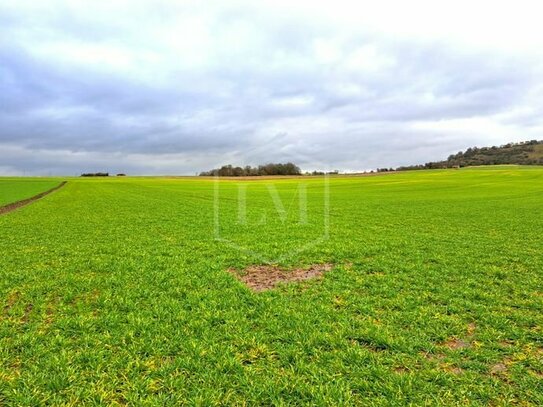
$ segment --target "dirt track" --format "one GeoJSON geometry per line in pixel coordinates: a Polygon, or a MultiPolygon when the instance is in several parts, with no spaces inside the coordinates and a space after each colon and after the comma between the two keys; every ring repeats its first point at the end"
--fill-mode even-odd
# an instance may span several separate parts
{"type": "Polygon", "coordinates": [[[32,203],[37,200],[57,190],[64,186],[68,182],[64,181],[55,187],[29,198],[22,200],[0,207],[0,215],[2,215],[13,211],[19,208],[27,205],[32,203]]]}

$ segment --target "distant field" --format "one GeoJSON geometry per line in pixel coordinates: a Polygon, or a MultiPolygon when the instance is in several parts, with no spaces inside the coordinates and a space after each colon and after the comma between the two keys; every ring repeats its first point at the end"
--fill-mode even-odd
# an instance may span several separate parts
{"type": "Polygon", "coordinates": [[[50,189],[58,185],[60,181],[35,179],[0,178],[0,206],[1,206],[28,198],[50,189]]]}
{"type": "MultiPolygon", "coordinates": [[[[373,177],[331,177],[328,184],[322,178],[213,181],[209,179],[113,178],[107,179],[71,179],[66,186],[43,199],[0,218],[0,405],[118,404],[139,405],[460,405],[543,405],[543,167],[502,166],[471,169],[405,172],[373,177]],[[228,272],[265,264],[267,260],[284,269],[326,265],[323,278],[284,285],[255,294],[228,272]]],[[[0,201],[32,193],[30,184],[42,190],[55,186],[57,181],[1,181],[0,201]]]]}

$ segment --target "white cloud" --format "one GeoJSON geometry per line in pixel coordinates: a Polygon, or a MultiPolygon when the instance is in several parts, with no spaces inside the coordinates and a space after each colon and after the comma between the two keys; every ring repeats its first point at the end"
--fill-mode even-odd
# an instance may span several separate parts
{"type": "Polygon", "coordinates": [[[309,166],[324,162],[335,168],[356,169],[424,162],[445,157],[459,148],[539,137],[543,122],[543,27],[540,23],[542,5],[532,1],[386,1],[374,2],[337,0],[333,2],[272,0],[262,1],[100,1],[96,2],[52,0],[41,2],[22,0],[0,4],[0,166],[6,173],[20,170],[77,172],[92,166],[144,173],[190,173],[235,160],[249,164],[248,160],[280,159],[284,154],[298,154],[309,166]],[[250,155],[256,145],[267,145],[266,156],[250,155]],[[274,144],[281,133],[281,144],[274,144]]]}

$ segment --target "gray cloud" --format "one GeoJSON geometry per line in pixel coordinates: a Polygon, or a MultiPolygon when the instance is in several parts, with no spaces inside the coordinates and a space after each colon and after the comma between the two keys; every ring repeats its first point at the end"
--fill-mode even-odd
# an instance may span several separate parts
{"type": "Polygon", "coordinates": [[[356,170],[416,163],[443,158],[461,148],[539,137],[543,128],[543,58],[539,47],[517,50],[465,41],[454,36],[392,35],[384,21],[383,29],[338,21],[331,16],[310,13],[311,7],[287,14],[286,9],[263,5],[210,3],[206,8],[193,4],[135,2],[130,12],[117,2],[91,10],[59,1],[38,7],[28,3],[0,8],[0,170],[4,173],[77,173],[82,171],[103,170],[137,173],[191,173],[227,163],[256,164],[263,161],[293,159],[308,170],[324,165],[342,170],[356,170]]]}

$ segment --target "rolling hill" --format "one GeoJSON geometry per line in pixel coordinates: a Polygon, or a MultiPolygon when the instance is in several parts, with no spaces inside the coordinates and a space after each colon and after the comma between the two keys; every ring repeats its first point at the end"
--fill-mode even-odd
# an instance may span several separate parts
{"type": "Polygon", "coordinates": [[[510,143],[500,146],[484,147],[480,148],[476,147],[469,148],[465,151],[450,155],[447,160],[435,162],[430,162],[423,165],[419,165],[400,167],[396,169],[398,170],[429,169],[463,167],[471,166],[512,164],[523,165],[543,165],[543,140],[532,140],[518,143],[510,143]]]}

